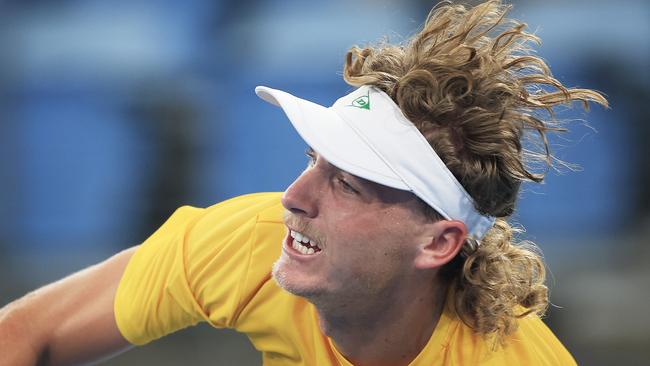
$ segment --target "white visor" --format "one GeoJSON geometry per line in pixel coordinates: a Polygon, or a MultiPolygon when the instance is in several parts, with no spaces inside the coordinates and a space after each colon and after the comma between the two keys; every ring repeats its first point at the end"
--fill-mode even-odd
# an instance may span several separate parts
{"type": "Polygon", "coordinates": [[[387,94],[372,86],[364,86],[339,99],[329,108],[301,99],[282,91],[258,85],[254,90],[260,98],[283,109],[296,130],[309,146],[338,168],[365,179],[397,189],[411,191],[447,219],[463,221],[471,238],[481,239],[494,223],[494,218],[480,214],[475,208],[473,200],[449,170],[420,132],[402,113],[400,109],[387,94]]]}

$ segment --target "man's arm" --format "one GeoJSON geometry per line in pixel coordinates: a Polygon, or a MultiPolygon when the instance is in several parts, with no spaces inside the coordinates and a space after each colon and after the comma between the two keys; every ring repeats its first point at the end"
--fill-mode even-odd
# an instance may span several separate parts
{"type": "Polygon", "coordinates": [[[66,278],[39,289],[9,304],[0,310],[0,366],[45,365],[58,365],[87,362],[107,357],[128,349],[130,345],[121,335],[115,322],[113,307],[114,297],[121,277],[129,260],[137,247],[134,247],[123,251],[103,262],[85,269],[66,278]]]}

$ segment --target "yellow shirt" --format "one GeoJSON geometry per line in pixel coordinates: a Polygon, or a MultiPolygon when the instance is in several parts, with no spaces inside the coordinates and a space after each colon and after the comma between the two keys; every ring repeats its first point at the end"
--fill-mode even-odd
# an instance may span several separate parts
{"type": "MultiPolygon", "coordinates": [[[[204,321],[216,327],[233,328],[248,335],[256,349],[262,352],[264,365],[351,365],[338,351],[329,338],[321,333],[314,306],[302,298],[290,294],[279,288],[271,276],[271,267],[280,254],[282,241],[286,233],[282,219],[283,209],[280,203],[280,193],[259,193],[231,199],[206,209],[182,207],[138,249],[128,264],[117,291],[114,310],[118,326],[125,339],[136,345],[141,345],[185,327],[204,321]]],[[[443,313],[427,345],[410,365],[575,365],[573,358],[539,318],[530,316],[520,320],[518,331],[512,335],[505,347],[492,351],[488,342],[476,334],[447,309],[443,313]]]]}

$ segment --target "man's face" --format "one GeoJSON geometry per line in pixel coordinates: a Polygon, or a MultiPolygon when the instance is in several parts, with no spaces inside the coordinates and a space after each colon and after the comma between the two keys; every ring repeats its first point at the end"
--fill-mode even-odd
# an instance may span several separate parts
{"type": "Polygon", "coordinates": [[[278,283],[286,290],[322,306],[341,306],[373,297],[390,295],[391,290],[411,279],[416,272],[414,261],[419,248],[432,241],[423,228],[428,221],[421,211],[420,203],[412,193],[391,188],[365,180],[338,169],[314,152],[310,151],[311,162],[307,168],[284,193],[282,202],[287,211],[284,219],[289,232],[285,238],[281,256],[274,266],[273,274],[278,283]]]}

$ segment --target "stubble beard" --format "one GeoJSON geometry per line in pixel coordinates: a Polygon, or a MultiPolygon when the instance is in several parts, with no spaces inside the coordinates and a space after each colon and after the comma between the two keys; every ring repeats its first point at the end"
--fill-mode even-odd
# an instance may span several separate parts
{"type": "Polygon", "coordinates": [[[272,266],[272,276],[278,286],[284,290],[296,296],[301,297],[313,304],[321,313],[344,316],[349,309],[363,307],[365,294],[372,293],[372,287],[370,279],[366,278],[358,278],[355,286],[347,287],[341,291],[332,291],[314,284],[303,284],[293,280],[292,276],[299,276],[299,274],[295,274],[290,273],[291,259],[281,255],[272,266]]]}
{"type": "Polygon", "coordinates": [[[284,290],[294,295],[305,298],[311,301],[312,298],[318,297],[319,291],[313,288],[307,288],[298,284],[293,283],[292,280],[287,272],[287,268],[290,264],[291,259],[281,255],[272,266],[272,276],[278,286],[284,290]]]}
{"type": "MultiPolygon", "coordinates": [[[[374,308],[368,308],[363,295],[358,295],[350,296],[350,292],[355,293],[349,289],[345,289],[342,293],[334,293],[323,288],[317,288],[302,286],[291,281],[291,274],[285,271],[287,263],[283,261],[290,261],[290,259],[281,257],[273,264],[272,275],[279,287],[291,294],[302,298],[312,304],[317,310],[319,314],[321,330],[326,334],[328,334],[330,327],[336,324],[338,326],[344,325],[349,326],[367,326],[373,322],[368,320],[373,318],[376,312],[374,308]],[[349,317],[352,313],[356,314],[353,318],[349,317]]],[[[353,288],[361,294],[368,291],[369,284],[362,280],[353,288]]]]}

